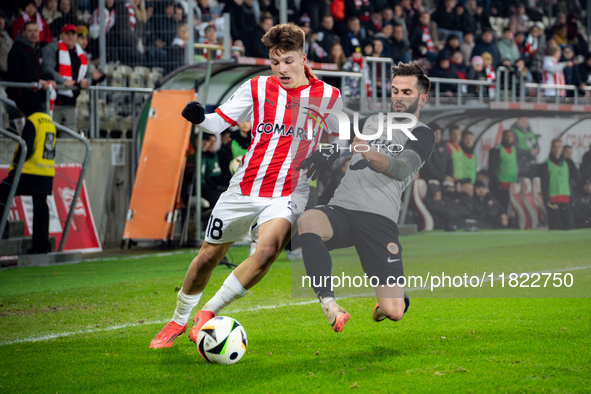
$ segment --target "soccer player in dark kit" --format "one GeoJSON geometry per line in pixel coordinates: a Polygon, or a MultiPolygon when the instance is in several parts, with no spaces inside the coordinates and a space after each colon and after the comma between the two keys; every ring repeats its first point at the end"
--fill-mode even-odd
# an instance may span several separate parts
{"type": "MultiPolygon", "coordinates": [[[[378,322],[387,318],[396,321],[401,319],[409,306],[409,300],[404,291],[404,287],[396,284],[397,279],[404,276],[402,261],[402,248],[399,242],[397,222],[401,204],[401,195],[433,151],[435,144],[435,133],[423,123],[418,122],[408,129],[417,140],[412,139],[405,133],[394,130],[390,140],[382,123],[382,136],[369,141],[356,137],[350,147],[354,154],[347,171],[333,197],[327,205],[306,211],[298,220],[298,228],[307,275],[311,278],[311,285],[319,298],[325,315],[335,332],[341,332],[350,315],[336,303],[330,281],[322,283],[322,278],[330,277],[332,265],[330,250],[355,246],[363,268],[368,277],[376,276],[380,283],[374,287],[378,301],[373,310],[373,319],[378,322]]],[[[420,110],[427,100],[430,83],[421,67],[415,63],[400,63],[392,68],[392,111],[411,114],[418,119],[420,110]]],[[[364,124],[362,135],[375,135],[379,128],[379,123],[386,121],[387,115],[380,114],[371,116],[364,124]]]]}

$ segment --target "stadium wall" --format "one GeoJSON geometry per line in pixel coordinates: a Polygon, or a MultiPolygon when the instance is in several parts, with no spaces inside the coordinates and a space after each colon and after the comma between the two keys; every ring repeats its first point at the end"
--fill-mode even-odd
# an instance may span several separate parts
{"type": "MultiPolygon", "coordinates": [[[[132,141],[120,139],[112,140],[95,140],[90,140],[92,148],[89,164],[85,179],[86,186],[94,219],[103,249],[119,247],[121,242],[132,185],[131,172],[131,153],[132,141]]],[[[56,163],[81,163],[84,157],[85,148],[79,141],[61,137],[57,142],[57,150],[56,163]]],[[[0,152],[14,152],[15,144],[9,139],[0,139],[0,152]]],[[[3,165],[9,162],[2,158],[3,165]]]]}

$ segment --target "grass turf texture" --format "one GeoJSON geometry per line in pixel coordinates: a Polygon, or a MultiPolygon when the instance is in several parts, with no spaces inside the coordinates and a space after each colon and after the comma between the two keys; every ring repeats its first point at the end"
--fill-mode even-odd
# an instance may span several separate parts
{"type": "MultiPolygon", "coordinates": [[[[193,392],[204,393],[231,392],[326,392],[354,390],[360,392],[538,392],[585,393],[591,386],[591,301],[586,298],[568,299],[540,298],[487,299],[412,298],[410,311],[402,321],[375,323],[370,318],[375,299],[351,298],[339,302],[352,316],[342,334],[333,333],[314,299],[291,298],[291,264],[282,256],[273,266],[267,277],[246,296],[222,313],[236,318],[246,329],[250,346],[241,362],[232,366],[207,365],[185,334],[170,349],[148,350],[149,341],[171,317],[176,302],[175,286],[179,286],[194,252],[114,259],[70,265],[5,270],[0,273],[0,392],[193,392]]],[[[564,232],[493,232],[420,235],[402,238],[406,275],[435,263],[440,270],[471,258],[502,267],[508,254],[512,272],[530,271],[532,261],[548,255],[560,267],[591,266],[591,231],[564,232]]],[[[213,295],[231,270],[221,266],[215,270],[200,305],[213,295]]],[[[575,273],[575,284],[591,285],[591,270],[580,270],[575,273]]],[[[246,247],[231,250],[235,261],[241,261],[247,254],[246,247]]]]}

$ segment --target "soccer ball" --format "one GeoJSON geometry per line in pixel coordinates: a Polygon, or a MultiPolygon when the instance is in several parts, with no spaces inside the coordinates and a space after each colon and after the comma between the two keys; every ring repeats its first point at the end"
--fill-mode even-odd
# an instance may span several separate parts
{"type": "Polygon", "coordinates": [[[200,354],[207,362],[218,364],[233,364],[238,362],[244,354],[248,345],[246,333],[244,329],[239,322],[232,318],[223,316],[218,316],[206,322],[198,333],[197,340],[197,347],[200,354]]]}
{"type": "Polygon", "coordinates": [[[243,157],[244,156],[238,156],[231,160],[231,161],[229,165],[229,168],[232,174],[235,174],[237,170],[241,164],[243,157]]]}

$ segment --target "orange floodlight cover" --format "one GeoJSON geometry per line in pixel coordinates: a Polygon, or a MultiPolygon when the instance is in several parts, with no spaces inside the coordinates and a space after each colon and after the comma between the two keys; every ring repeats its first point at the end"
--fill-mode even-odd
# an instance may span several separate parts
{"type": "Polygon", "coordinates": [[[166,90],[164,91],[155,91],[152,98],[150,111],[129,206],[128,215],[123,235],[123,239],[144,239],[165,240],[171,238],[174,222],[173,218],[179,193],[186,162],[186,154],[189,148],[189,139],[193,126],[180,115],[186,103],[194,100],[195,94],[194,90],[166,90]]]}

